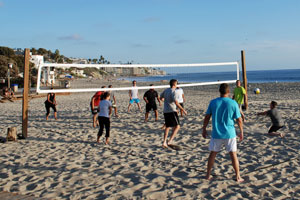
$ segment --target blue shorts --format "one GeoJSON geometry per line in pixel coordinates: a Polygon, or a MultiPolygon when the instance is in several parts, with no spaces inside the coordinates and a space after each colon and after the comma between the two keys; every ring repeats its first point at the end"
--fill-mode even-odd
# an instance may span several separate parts
{"type": "Polygon", "coordinates": [[[141,101],[137,98],[133,99],[132,99],[128,102],[131,104],[133,104],[135,101],[135,103],[139,103],[141,101]]]}

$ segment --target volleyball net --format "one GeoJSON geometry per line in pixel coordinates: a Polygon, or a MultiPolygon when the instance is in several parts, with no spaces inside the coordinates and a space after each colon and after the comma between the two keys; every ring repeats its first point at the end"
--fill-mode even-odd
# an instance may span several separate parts
{"type": "Polygon", "coordinates": [[[47,63],[40,64],[38,68],[37,85],[37,93],[48,93],[52,92],[57,93],[66,93],[107,91],[129,90],[133,88],[130,84],[132,80],[136,80],[139,83],[144,83],[136,87],[139,89],[148,89],[152,88],[156,89],[163,88],[169,88],[169,79],[175,79],[179,82],[178,87],[188,87],[210,85],[226,83],[234,83],[238,80],[240,75],[239,62],[221,62],[219,63],[203,63],[181,64],[69,64],[47,63]],[[119,83],[112,88],[101,88],[101,83],[98,81],[112,82],[114,85],[116,80],[119,83]],[[66,88],[67,82],[71,82],[70,87],[66,88]],[[73,84],[71,83],[76,81],[80,84],[73,84]],[[58,84],[58,82],[66,83],[64,84],[58,84]],[[50,78],[52,82],[48,83],[50,78]],[[154,86],[149,86],[150,84],[154,84],[154,86]],[[53,86],[53,90],[49,88],[53,86]]]}

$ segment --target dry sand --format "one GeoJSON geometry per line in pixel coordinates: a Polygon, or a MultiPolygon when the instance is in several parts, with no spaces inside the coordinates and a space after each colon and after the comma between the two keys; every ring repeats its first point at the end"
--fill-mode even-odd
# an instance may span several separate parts
{"type": "MultiPolygon", "coordinates": [[[[243,199],[300,199],[300,159],[299,155],[300,141],[299,131],[300,117],[299,109],[300,99],[299,83],[269,83],[267,84],[249,84],[249,110],[245,112],[246,120],[244,127],[245,138],[238,146],[241,174],[246,182],[238,184],[234,180],[234,173],[229,156],[225,150],[217,155],[213,171],[213,180],[209,181],[204,179],[207,161],[209,139],[205,140],[201,135],[201,129],[206,109],[210,100],[219,96],[217,85],[184,89],[187,101],[185,105],[189,115],[181,119],[181,128],[174,142],[184,148],[180,151],[161,148],[163,132],[160,128],[163,123],[162,107],[159,107],[159,122],[154,122],[154,113],[150,114],[148,123],[144,123],[144,115],[134,105],[131,113],[127,114],[128,95],[125,91],[116,93],[120,118],[111,117],[111,145],[95,144],[98,128],[92,128],[92,118],[89,108],[89,104],[92,93],[83,93],[57,97],[58,121],[54,120],[52,110],[48,121],[45,120],[44,98],[30,100],[28,139],[15,142],[9,142],[1,144],[0,191],[16,192],[24,195],[28,194],[48,199],[243,199]],[[268,109],[271,100],[277,101],[286,126],[282,131],[286,134],[285,138],[267,136],[266,133],[271,123],[269,118],[256,115],[257,113],[268,109]],[[261,94],[257,95],[251,93],[255,87],[261,88],[261,94]]],[[[0,103],[0,128],[2,137],[6,136],[7,127],[17,126],[18,133],[21,133],[21,118],[22,108],[21,101],[0,103]]],[[[142,108],[145,109],[145,103],[142,101],[142,108]]],[[[141,98],[144,91],[140,91],[141,98]]]]}

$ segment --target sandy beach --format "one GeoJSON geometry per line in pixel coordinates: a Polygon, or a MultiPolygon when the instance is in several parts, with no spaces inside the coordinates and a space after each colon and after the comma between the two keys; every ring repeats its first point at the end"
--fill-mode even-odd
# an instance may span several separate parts
{"type": "MultiPolygon", "coordinates": [[[[127,113],[128,99],[128,91],[115,92],[120,118],[111,117],[111,145],[96,144],[97,128],[92,128],[92,117],[89,106],[93,93],[78,93],[57,96],[58,121],[54,119],[52,110],[48,121],[45,120],[44,98],[32,99],[29,104],[29,118],[28,139],[15,142],[1,143],[0,190],[49,199],[233,199],[300,199],[300,129],[300,89],[300,83],[262,83],[248,85],[249,100],[249,108],[245,113],[246,121],[244,125],[244,140],[238,143],[238,152],[241,174],[246,182],[238,184],[234,179],[234,173],[229,156],[225,150],[218,154],[216,160],[212,174],[214,179],[208,181],[204,179],[209,152],[208,147],[209,139],[202,139],[201,130],[206,109],[210,100],[219,96],[218,85],[184,88],[185,96],[187,101],[184,106],[189,114],[181,119],[181,128],[174,142],[183,148],[179,151],[161,148],[163,132],[161,128],[164,122],[162,111],[163,107],[159,107],[159,120],[155,123],[153,111],[149,116],[149,122],[144,123],[144,113],[138,111],[137,106],[133,106],[131,113],[127,113]],[[273,100],[277,101],[279,109],[285,122],[285,126],[281,132],[285,133],[285,138],[271,137],[266,134],[271,123],[269,117],[257,116],[258,112],[269,110],[269,103],[273,100]],[[257,95],[252,92],[255,87],[260,88],[261,94],[257,95]]],[[[17,132],[21,134],[22,124],[22,101],[0,103],[0,136],[6,137],[7,127],[17,127],[17,132]]],[[[145,89],[138,92],[141,99],[145,89]]],[[[142,109],[145,110],[145,102],[142,101],[142,109]]],[[[231,93],[235,85],[230,85],[231,93]]],[[[209,133],[212,128],[209,124],[209,133]]]]}

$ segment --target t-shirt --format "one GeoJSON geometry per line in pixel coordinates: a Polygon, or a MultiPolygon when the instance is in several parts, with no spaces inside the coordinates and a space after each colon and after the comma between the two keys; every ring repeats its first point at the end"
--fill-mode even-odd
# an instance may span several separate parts
{"type": "Polygon", "coordinates": [[[93,97],[94,99],[95,97],[94,102],[94,106],[97,107],[98,107],[101,99],[102,91],[99,91],[95,93],[93,97]]]}
{"type": "Polygon", "coordinates": [[[283,124],[281,116],[278,110],[276,109],[278,108],[274,108],[268,111],[267,112],[267,117],[268,115],[271,119],[273,125],[276,126],[283,126],[283,124]]]}
{"type": "Polygon", "coordinates": [[[175,95],[175,89],[169,88],[165,90],[161,93],[160,97],[165,99],[164,102],[164,108],[163,112],[166,113],[176,112],[175,95]]]}
{"type": "Polygon", "coordinates": [[[234,125],[235,121],[233,120],[237,119],[241,117],[240,111],[237,103],[233,100],[229,98],[225,97],[220,97],[211,101],[206,112],[206,114],[211,114],[212,116],[212,128],[213,126],[212,134],[212,138],[217,139],[228,139],[236,137],[236,133],[234,125]]]}
{"type": "Polygon", "coordinates": [[[132,99],[137,99],[138,97],[138,89],[134,87],[132,87],[131,91],[131,95],[132,99]]]}
{"type": "Polygon", "coordinates": [[[184,93],[182,88],[179,88],[175,90],[175,98],[179,103],[183,103],[184,102],[183,95],[184,93]]]}
{"type": "Polygon", "coordinates": [[[147,90],[149,91],[145,92],[144,97],[148,100],[149,104],[155,104],[156,102],[155,103],[155,98],[159,97],[158,96],[158,95],[157,91],[153,90],[149,89],[151,90],[147,90]]]}
{"type": "Polygon", "coordinates": [[[236,87],[234,90],[234,100],[239,104],[243,104],[244,102],[244,96],[246,93],[245,89],[241,86],[242,87],[236,87]]]}
{"type": "Polygon", "coordinates": [[[100,116],[109,118],[109,107],[113,106],[111,105],[113,104],[109,101],[107,100],[103,100],[100,102],[99,109],[100,107],[100,111],[98,115],[100,116]]]}

